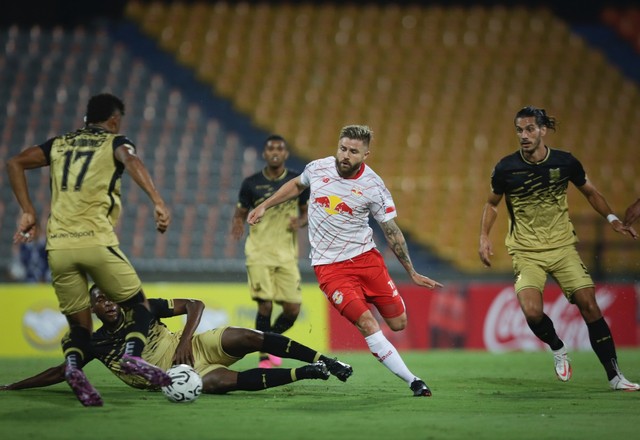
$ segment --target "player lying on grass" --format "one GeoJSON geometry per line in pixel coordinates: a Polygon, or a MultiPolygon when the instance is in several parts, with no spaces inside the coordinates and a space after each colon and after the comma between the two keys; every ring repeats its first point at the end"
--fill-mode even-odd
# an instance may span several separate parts
{"type": "MultiPolygon", "coordinates": [[[[179,299],[149,299],[152,314],[156,317],[149,329],[148,342],[143,353],[143,359],[167,370],[172,364],[191,364],[203,379],[203,393],[220,394],[238,390],[255,391],[283,385],[304,379],[328,379],[331,373],[343,382],[352,374],[351,366],[325,356],[310,348],[279,334],[257,331],[252,329],[235,327],[223,327],[210,330],[194,335],[205,305],[199,300],[179,299]],[[264,352],[284,358],[290,358],[310,363],[298,368],[253,369],[237,372],[227,368],[246,355],[255,352],[264,352]],[[185,326],[181,332],[172,332],[158,319],[187,314],[185,326]]],[[[116,303],[111,302],[95,285],[90,290],[92,309],[103,324],[91,337],[92,357],[86,360],[98,359],[118,377],[133,388],[154,389],[152,385],[140,377],[122,374],[119,362],[124,350],[125,314],[116,303]]],[[[64,381],[64,363],[46,370],[36,375],[8,385],[0,386],[0,390],[15,390],[53,385],[64,381]]]]}

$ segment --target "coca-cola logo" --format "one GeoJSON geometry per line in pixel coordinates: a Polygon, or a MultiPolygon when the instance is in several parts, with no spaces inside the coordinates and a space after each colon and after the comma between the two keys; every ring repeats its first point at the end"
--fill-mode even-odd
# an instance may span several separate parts
{"type": "MultiPolygon", "coordinates": [[[[532,351],[544,349],[548,347],[534,335],[527,324],[514,291],[513,287],[507,287],[496,296],[490,306],[483,325],[483,338],[485,347],[491,352],[500,352],[518,350],[532,351]]],[[[570,349],[590,349],[588,330],[577,307],[569,303],[562,294],[557,294],[555,298],[544,302],[544,311],[554,323],[555,328],[559,336],[570,349]]],[[[606,312],[616,299],[614,293],[604,287],[596,291],[596,299],[605,318],[609,322],[606,312]]]]}

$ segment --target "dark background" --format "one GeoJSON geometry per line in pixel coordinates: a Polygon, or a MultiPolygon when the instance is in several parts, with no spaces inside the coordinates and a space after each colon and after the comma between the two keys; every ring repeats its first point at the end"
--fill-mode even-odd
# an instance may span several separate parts
{"type": "MultiPolygon", "coordinates": [[[[52,25],[70,26],[89,22],[95,18],[116,20],[122,17],[127,0],[109,0],[105,1],[85,0],[10,0],[3,5],[0,12],[0,25],[15,24],[21,25],[40,24],[45,26],[52,25]]],[[[602,1],[590,0],[522,1],[479,1],[465,0],[443,1],[370,1],[351,1],[346,3],[359,4],[414,4],[427,5],[434,4],[469,6],[480,4],[485,5],[499,4],[503,5],[546,6],[553,10],[568,21],[577,22],[589,22],[597,20],[600,12],[605,6],[615,6],[622,7],[634,4],[638,1],[624,0],[612,0],[602,1]]],[[[248,0],[249,3],[264,3],[265,1],[248,0]]],[[[183,0],[182,3],[196,3],[192,0],[183,0]]],[[[286,3],[283,1],[271,1],[268,3],[286,3]]],[[[171,1],[164,0],[163,3],[171,3],[171,1]]]]}

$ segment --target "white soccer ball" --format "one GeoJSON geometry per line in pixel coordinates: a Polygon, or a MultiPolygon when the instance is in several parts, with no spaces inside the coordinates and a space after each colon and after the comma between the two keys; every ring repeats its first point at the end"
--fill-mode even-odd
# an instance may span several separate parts
{"type": "Polygon", "coordinates": [[[201,393],[203,385],[202,380],[198,373],[190,366],[186,364],[179,364],[171,367],[166,373],[172,378],[172,384],[161,388],[164,395],[172,402],[178,403],[195,401],[201,393]]]}

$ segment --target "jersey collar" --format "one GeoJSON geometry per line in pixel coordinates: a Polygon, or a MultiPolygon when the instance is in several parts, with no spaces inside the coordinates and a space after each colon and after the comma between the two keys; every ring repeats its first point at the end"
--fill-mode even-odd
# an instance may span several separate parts
{"type": "Polygon", "coordinates": [[[103,133],[108,133],[108,130],[98,125],[91,124],[87,124],[85,127],[85,129],[89,130],[96,133],[100,133],[105,132],[103,133]]]}
{"type": "Polygon", "coordinates": [[[547,161],[550,155],[551,149],[551,148],[545,145],[546,150],[546,154],[544,158],[538,162],[532,162],[527,160],[524,156],[522,152],[522,150],[519,150],[520,155],[523,161],[528,164],[534,165],[538,165],[543,163],[547,161]]]}
{"type": "Polygon", "coordinates": [[[265,171],[266,171],[267,168],[265,166],[262,171],[263,176],[268,180],[273,181],[278,181],[284,179],[288,172],[288,170],[286,167],[283,171],[281,175],[275,178],[272,178],[267,175],[265,171]]]}
{"type": "Polygon", "coordinates": [[[356,179],[360,177],[361,177],[364,172],[366,166],[364,162],[362,162],[360,168],[356,174],[350,177],[343,178],[349,180],[356,179]]]}

